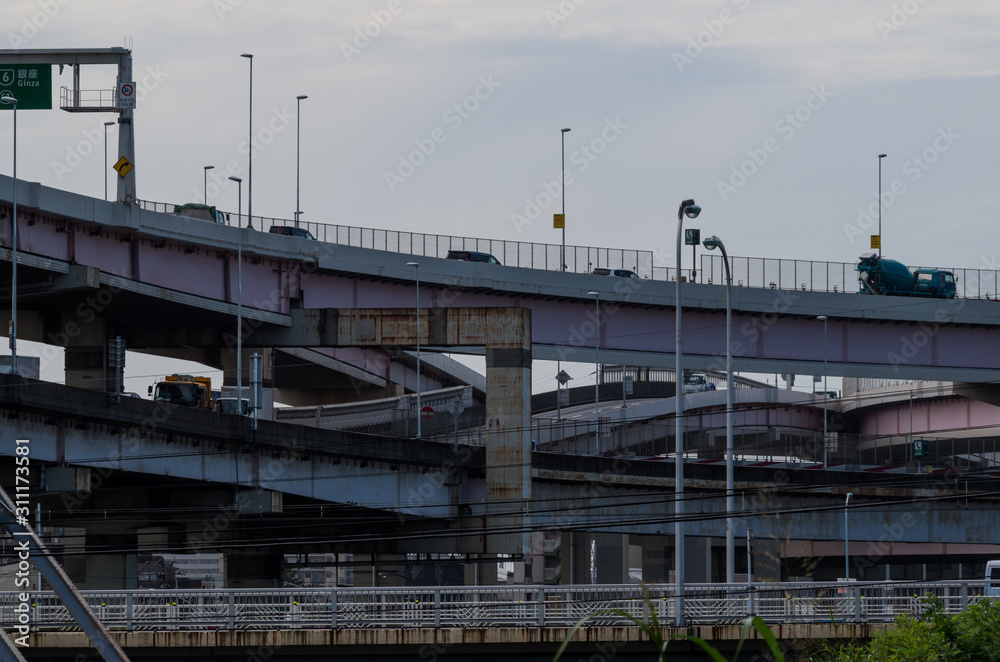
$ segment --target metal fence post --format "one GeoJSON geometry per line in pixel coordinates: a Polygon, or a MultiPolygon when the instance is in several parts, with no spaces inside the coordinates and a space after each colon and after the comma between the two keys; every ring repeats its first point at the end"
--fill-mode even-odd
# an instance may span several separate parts
{"type": "Polygon", "coordinates": [[[336,630],[338,626],[338,604],[337,593],[336,588],[331,590],[331,628],[336,630]]]}
{"type": "Polygon", "coordinates": [[[235,594],[231,589],[228,593],[228,628],[231,630],[235,630],[235,594]]]}
{"type": "Polygon", "coordinates": [[[862,590],[860,586],[855,588],[855,622],[861,623],[862,609],[862,590]]]}
{"type": "Polygon", "coordinates": [[[543,587],[539,587],[538,592],[538,625],[540,628],[545,626],[545,590],[543,587]]]}
{"type": "Polygon", "coordinates": [[[125,606],[126,628],[127,632],[133,632],[133,593],[130,591],[125,594],[125,606]]]}
{"type": "Polygon", "coordinates": [[[434,620],[435,628],[441,628],[441,609],[442,605],[441,598],[441,588],[434,589],[434,620]]]}

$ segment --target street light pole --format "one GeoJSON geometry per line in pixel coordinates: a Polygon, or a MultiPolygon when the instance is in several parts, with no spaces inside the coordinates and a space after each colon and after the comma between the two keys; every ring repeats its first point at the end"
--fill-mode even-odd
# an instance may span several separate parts
{"type": "Polygon", "coordinates": [[[591,291],[587,294],[595,297],[595,396],[595,454],[600,454],[599,419],[599,380],[600,376],[599,361],[600,325],[600,310],[599,299],[600,293],[596,291],[591,291]]]}
{"type": "Polygon", "coordinates": [[[845,522],[845,582],[849,580],[849,545],[848,538],[849,540],[848,529],[849,524],[848,517],[848,512],[849,502],[854,493],[848,493],[846,496],[844,516],[845,522]]]}
{"type": "Polygon", "coordinates": [[[561,174],[562,210],[563,217],[562,240],[560,262],[562,271],[566,271],[567,269],[565,252],[566,248],[565,235],[565,134],[572,130],[569,128],[563,128],[561,131],[561,153],[562,157],[561,174]]]}
{"type": "MultiPolygon", "coordinates": [[[[561,131],[561,184],[563,225],[562,230],[562,241],[560,257],[560,267],[561,271],[566,271],[565,250],[565,134],[572,129],[564,127],[561,131]]],[[[560,398],[563,384],[557,380],[557,421],[561,421],[561,405],[560,398]]],[[[561,361],[557,361],[557,375],[561,374],[561,361]]]]}
{"type": "Polygon", "coordinates": [[[6,104],[12,104],[13,108],[13,164],[12,205],[13,209],[12,230],[12,313],[9,336],[9,340],[11,352],[11,361],[10,374],[17,374],[17,266],[18,257],[17,252],[18,244],[17,219],[18,215],[17,208],[17,108],[18,100],[11,96],[2,96],[0,100],[6,104]]]}
{"type": "Polygon", "coordinates": [[[406,265],[414,268],[415,272],[416,288],[416,348],[417,352],[416,373],[417,413],[417,438],[421,439],[421,424],[422,418],[421,395],[421,365],[420,324],[420,301],[419,262],[408,262],[406,265]]]}
{"type": "Polygon", "coordinates": [[[727,393],[726,412],[726,431],[727,435],[726,466],[726,491],[727,495],[726,506],[727,513],[726,540],[726,551],[727,583],[733,584],[735,572],[734,562],[734,535],[732,514],[734,510],[734,454],[733,431],[733,389],[732,344],[732,318],[731,289],[732,281],[729,261],[723,242],[715,235],[704,240],[703,245],[709,250],[720,248],[725,266],[726,280],[726,304],[727,316],[726,327],[727,331],[726,338],[727,393]]]}
{"type": "Polygon", "coordinates": [[[828,462],[827,447],[828,443],[827,436],[827,416],[828,412],[827,405],[828,392],[827,383],[827,376],[828,372],[827,365],[827,326],[828,316],[818,316],[817,319],[823,321],[824,329],[824,394],[823,398],[824,404],[824,418],[823,441],[823,468],[826,469],[828,462]]]}
{"type": "Polygon", "coordinates": [[[676,430],[675,437],[675,513],[676,517],[675,528],[675,566],[677,605],[677,626],[684,626],[684,535],[682,519],[684,515],[683,495],[684,491],[683,474],[683,376],[682,353],[682,314],[680,266],[681,262],[682,226],[684,216],[695,219],[700,213],[701,209],[692,198],[681,202],[678,213],[678,220],[676,238],[676,260],[677,270],[675,284],[675,370],[676,374],[675,415],[676,430]]]}
{"type": "Polygon", "coordinates": [[[108,199],[108,150],[107,131],[108,127],[116,123],[112,121],[104,122],[104,164],[104,197],[106,202],[108,199]]]}
{"type": "Polygon", "coordinates": [[[295,221],[295,227],[299,227],[299,217],[301,213],[299,193],[300,187],[300,107],[301,101],[309,97],[306,95],[300,95],[296,97],[297,101],[296,130],[297,135],[296,156],[296,208],[294,217],[295,221]]]}
{"type": "Polygon", "coordinates": [[[207,165],[203,166],[204,174],[204,201],[206,205],[208,204],[207,187],[207,173],[209,169],[214,169],[214,165],[207,165]]]}
{"type": "Polygon", "coordinates": [[[238,289],[237,306],[238,316],[237,339],[237,410],[242,415],[243,411],[242,402],[242,373],[241,369],[242,347],[242,179],[234,176],[228,178],[238,184],[238,289]]]}
{"type": "Polygon", "coordinates": [[[878,192],[879,206],[879,258],[883,253],[881,240],[882,236],[881,229],[882,199],[882,159],[888,155],[884,153],[880,153],[878,156],[879,172],[879,188],[878,192]]]}
{"type": "Polygon", "coordinates": [[[248,227],[252,229],[252,162],[254,155],[252,132],[252,112],[253,90],[253,54],[248,53],[244,53],[240,56],[249,59],[249,110],[248,133],[248,227]]]}

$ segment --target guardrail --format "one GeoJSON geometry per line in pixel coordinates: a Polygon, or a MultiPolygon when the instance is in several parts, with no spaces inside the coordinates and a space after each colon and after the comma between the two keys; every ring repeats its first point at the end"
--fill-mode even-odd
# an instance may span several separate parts
{"type": "MultiPolygon", "coordinates": [[[[301,221],[296,225],[309,231],[317,240],[343,245],[421,256],[444,258],[450,250],[468,250],[490,253],[505,265],[553,271],[560,271],[562,245],[421,233],[301,221]]],[[[789,290],[855,293],[859,290],[856,263],[730,256],[733,286],[789,290]]],[[[654,251],[566,245],[566,271],[586,274],[599,267],[633,270],[642,279],[673,281],[677,276],[678,268],[655,265],[654,251]]],[[[959,296],[966,298],[1000,299],[1000,271],[958,268],[951,270],[956,277],[959,296]]],[[[701,254],[699,270],[681,269],[681,278],[689,282],[725,284],[725,270],[721,254],[701,254]]],[[[263,232],[275,225],[295,225],[293,220],[258,216],[250,219],[252,227],[263,232]]],[[[163,213],[173,213],[174,204],[139,200],[140,208],[163,213]]],[[[235,225],[240,215],[227,211],[227,224],[235,225]]]]}
{"type": "MultiPolygon", "coordinates": [[[[616,609],[647,621],[653,611],[664,624],[677,621],[674,585],[634,585],[426,587],[294,589],[82,591],[84,598],[108,629],[129,631],[222,629],[235,630],[268,629],[464,628],[531,627],[570,627],[580,619],[599,610],[616,609]]],[[[985,582],[784,583],[759,585],[749,589],[745,584],[687,584],[685,595],[685,615],[688,622],[703,624],[736,623],[752,613],[771,623],[890,622],[900,615],[918,615],[926,608],[925,595],[939,597],[947,613],[958,613],[983,597],[985,582]]],[[[73,619],[54,592],[30,592],[29,623],[34,630],[77,629],[73,619]]],[[[24,603],[15,592],[0,593],[0,625],[11,629],[19,620],[13,608],[24,603]]],[[[635,625],[626,618],[610,613],[588,620],[587,626],[635,625]]]]}

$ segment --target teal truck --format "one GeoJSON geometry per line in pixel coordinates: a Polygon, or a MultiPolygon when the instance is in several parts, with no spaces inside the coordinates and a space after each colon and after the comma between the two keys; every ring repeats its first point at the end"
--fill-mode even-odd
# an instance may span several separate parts
{"type": "Polygon", "coordinates": [[[859,273],[859,293],[865,294],[911,296],[954,299],[956,295],[956,282],[953,272],[939,269],[919,269],[912,271],[900,262],[883,258],[875,253],[866,253],[861,255],[856,269],[859,273]]]}

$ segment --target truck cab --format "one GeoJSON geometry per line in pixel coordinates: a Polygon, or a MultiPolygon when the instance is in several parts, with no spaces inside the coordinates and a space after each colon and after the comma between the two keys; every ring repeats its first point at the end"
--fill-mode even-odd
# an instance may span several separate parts
{"type": "Polygon", "coordinates": [[[983,594],[988,597],[1000,599],[1000,560],[992,560],[987,562],[985,574],[986,586],[983,594]]]}
{"type": "Polygon", "coordinates": [[[915,274],[915,280],[914,291],[923,296],[943,298],[954,298],[956,294],[956,282],[953,273],[949,271],[929,269],[916,269],[915,274]]]}
{"type": "Polygon", "coordinates": [[[212,410],[211,387],[210,378],[187,375],[174,374],[168,376],[163,380],[149,387],[149,393],[154,401],[163,402],[188,407],[212,410]]]}
{"type": "Polygon", "coordinates": [[[708,381],[708,376],[704,373],[693,373],[686,376],[683,383],[683,393],[686,394],[715,390],[715,385],[708,381]]]}

